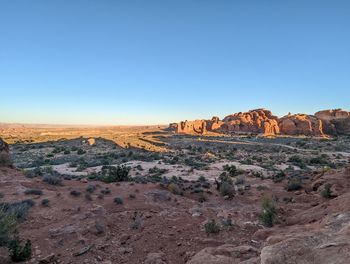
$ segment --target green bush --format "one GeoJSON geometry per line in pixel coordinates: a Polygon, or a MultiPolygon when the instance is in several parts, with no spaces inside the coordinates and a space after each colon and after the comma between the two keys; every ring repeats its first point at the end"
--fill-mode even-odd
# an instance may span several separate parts
{"type": "Polygon", "coordinates": [[[28,199],[27,200],[23,200],[19,202],[8,203],[4,203],[0,204],[0,208],[1,206],[6,213],[13,214],[19,221],[23,221],[25,220],[30,207],[34,206],[35,204],[34,200],[28,199]]]}
{"type": "Polygon", "coordinates": [[[23,192],[27,195],[42,195],[43,193],[43,191],[38,189],[28,189],[23,192]]]}
{"type": "Polygon", "coordinates": [[[15,232],[17,223],[16,222],[16,218],[15,214],[8,212],[9,211],[4,208],[4,206],[0,206],[0,247],[5,246],[6,246],[11,239],[15,232]]]}
{"type": "Polygon", "coordinates": [[[44,199],[41,201],[41,205],[45,207],[48,207],[50,202],[49,203],[49,199],[44,199]]]}
{"type": "Polygon", "coordinates": [[[170,192],[176,195],[183,195],[183,191],[181,189],[178,184],[174,183],[170,183],[167,187],[170,192]]]}
{"type": "Polygon", "coordinates": [[[286,175],[283,171],[280,171],[274,175],[272,179],[273,181],[273,182],[277,183],[283,181],[285,179],[286,175]]]}
{"type": "Polygon", "coordinates": [[[129,176],[128,176],[130,169],[130,167],[122,166],[116,166],[118,167],[110,166],[103,166],[101,171],[100,174],[100,180],[107,183],[116,182],[126,181],[130,180],[129,176]]]}
{"type": "Polygon", "coordinates": [[[269,199],[265,198],[262,203],[262,212],[260,215],[260,219],[263,224],[267,227],[272,227],[274,223],[275,219],[277,215],[277,210],[274,203],[269,199]]]}
{"type": "Polygon", "coordinates": [[[288,182],[287,187],[287,191],[293,191],[300,190],[302,188],[302,184],[301,179],[297,178],[298,177],[295,177],[291,178],[288,182]]]}
{"type": "Polygon", "coordinates": [[[123,204],[123,199],[120,197],[116,197],[115,199],[114,197],[114,202],[119,205],[123,204]]]}
{"type": "Polygon", "coordinates": [[[216,223],[214,219],[212,220],[211,220],[206,223],[205,222],[204,229],[205,227],[205,232],[208,234],[206,235],[211,234],[218,233],[220,232],[220,228],[218,224],[216,223]]]}
{"type": "Polygon", "coordinates": [[[234,165],[224,165],[223,167],[224,171],[228,172],[229,176],[234,177],[242,173],[238,170],[237,171],[237,167],[234,165]]]}
{"type": "Polygon", "coordinates": [[[78,155],[82,155],[86,153],[87,152],[82,149],[78,149],[77,153],[78,155]]]}
{"type": "Polygon", "coordinates": [[[142,225],[142,214],[137,212],[134,212],[134,214],[131,220],[132,220],[129,226],[130,226],[131,229],[140,229],[142,225]]]}
{"type": "Polygon", "coordinates": [[[101,194],[106,195],[111,193],[111,190],[110,189],[106,187],[106,188],[101,190],[101,192],[100,190],[101,194]]]}
{"type": "Polygon", "coordinates": [[[327,184],[323,187],[325,188],[321,191],[321,195],[324,199],[325,198],[329,199],[333,197],[333,195],[331,189],[331,184],[327,184]]]}
{"type": "Polygon", "coordinates": [[[17,262],[19,262],[27,260],[31,258],[32,252],[31,241],[29,240],[27,240],[24,246],[21,246],[21,245],[18,239],[14,239],[16,240],[11,241],[9,246],[10,254],[12,261],[17,262]]]}
{"type": "Polygon", "coordinates": [[[0,247],[6,246],[9,250],[12,261],[15,262],[24,261],[30,259],[31,255],[31,243],[29,239],[23,247],[21,246],[19,240],[16,235],[17,235],[17,229],[16,231],[18,215],[16,215],[17,211],[14,208],[20,204],[22,206],[30,203],[23,202],[19,202],[10,204],[4,204],[0,205],[0,247]]]}
{"type": "Polygon", "coordinates": [[[62,183],[62,181],[60,177],[58,176],[56,176],[48,174],[43,177],[43,181],[51,185],[61,185],[62,183]]]}
{"type": "Polygon", "coordinates": [[[199,175],[198,181],[202,182],[206,182],[207,181],[205,177],[202,175],[200,177],[199,175]]]}
{"type": "Polygon", "coordinates": [[[75,197],[79,197],[81,194],[81,192],[74,190],[73,189],[70,193],[70,195],[74,196],[75,197]]]}
{"type": "Polygon", "coordinates": [[[233,185],[225,181],[221,183],[219,191],[222,196],[226,196],[233,197],[235,193],[235,190],[233,185]]]}
{"type": "Polygon", "coordinates": [[[92,193],[96,190],[96,186],[91,184],[86,188],[86,190],[88,193],[92,193]]]}

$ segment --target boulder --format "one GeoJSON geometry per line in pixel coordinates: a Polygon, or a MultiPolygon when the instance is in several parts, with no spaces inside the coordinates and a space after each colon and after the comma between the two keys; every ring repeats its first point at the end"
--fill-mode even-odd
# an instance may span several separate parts
{"type": "Polygon", "coordinates": [[[294,263],[303,264],[312,264],[316,263],[321,264],[327,264],[331,263],[335,264],[348,263],[350,256],[350,212],[339,214],[334,215],[324,223],[322,228],[307,232],[294,232],[289,235],[284,237],[281,241],[277,241],[271,245],[266,246],[262,249],[260,257],[261,259],[261,264],[281,264],[279,263],[290,264],[294,263]]]}
{"type": "Polygon", "coordinates": [[[225,244],[218,247],[211,247],[205,248],[200,251],[191,258],[186,264],[232,264],[241,263],[247,261],[244,263],[257,263],[258,250],[252,246],[244,245],[240,246],[236,246],[229,244],[225,244]],[[250,262],[247,260],[251,260],[250,262]]]}
{"type": "Polygon", "coordinates": [[[11,166],[12,164],[9,152],[9,147],[7,143],[0,138],[0,166],[11,166]]]}
{"type": "Polygon", "coordinates": [[[149,253],[146,258],[144,262],[144,264],[166,264],[165,258],[165,254],[161,252],[159,253],[149,253]]]}

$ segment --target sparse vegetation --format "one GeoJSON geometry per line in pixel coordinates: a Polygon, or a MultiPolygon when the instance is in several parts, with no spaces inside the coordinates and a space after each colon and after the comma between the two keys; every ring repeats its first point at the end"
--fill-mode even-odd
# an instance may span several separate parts
{"type": "Polygon", "coordinates": [[[272,227],[274,224],[275,219],[277,215],[277,210],[274,203],[269,199],[268,198],[264,198],[262,204],[262,212],[260,215],[260,219],[263,224],[267,227],[272,227]]]}
{"type": "Polygon", "coordinates": [[[74,196],[75,197],[79,197],[81,194],[81,192],[76,190],[72,190],[70,193],[70,195],[74,196]]]}
{"type": "Polygon", "coordinates": [[[35,204],[34,200],[28,199],[27,200],[23,200],[18,202],[6,203],[1,203],[0,206],[6,213],[14,215],[18,221],[24,221],[30,208],[34,206],[35,204]]]}
{"type": "Polygon", "coordinates": [[[122,198],[120,197],[115,197],[114,200],[115,203],[119,205],[122,205],[124,203],[122,198]]]}
{"type": "Polygon", "coordinates": [[[28,189],[23,192],[27,195],[42,195],[43,193],[43,191],[38,189],[28,189]]]}
{"type": "Polygon", "coordinates": [[[130,225],[129,225],[131,229],[140,229],[142,225],[142,216],[144,216],[140,213],[136,212],[134,212],[134,214],[131,220],[131,221],[130,225]]]}
{"type": "Polygon", "coordinates": [[[29,240],[28,239],[23,247],[18,239],[14,239],[16,240],[11,241],[9,245],[10,254],[12,261],[17,262],[25,261],[30,259],[32,254],[32,250],[31,241],[29,240]]]}
{"type": "Polygon", "coordinates": [[[215,234],[220,232],[220,228],[219,226],[214,219],[211,220],[204,224],[205,231],[207,234],[207,235],[211,234],[215,234]]]}
{"type": "Polygon", "coordinates": [[[41,201],[41,205],[45,207],[48,207],[50,203],[49,199],[44,199],[41,201]]]}
{"type": "Polygon", "coordinates": [[[60,177],[55,175],[48,175],[50,174],[43,176],[43,181],[51,185],[61,185],[62,183],[62,181],[60,177]]]}
{"type": "Polygon", "coordinates": [[[130,169],[130,167],[122,166],[116,166],[118,167],[110,166],[103,166],[101,171],[100,174],[100,180],[107,183],[118,182],[124,181],[128,181],[129,180],[129,176],[128,176],[130,169]]]}
{"type": "Polygon", "coordinates": [[[294,177],[292,178],[288,181],[287,188],[286,186],[287,191],[294,191],[302,189],[302,182],[300,178],[294,177]]]}
{"type": "Polygon", "coordinates": [[[220,188],[219,190],[221,195],[224,196],[233,197],[235,194],[235,190],[233,185],[225,181],[221,183],[220,188]]]}
{"type": "Polygon", "coordinates": [[[324,188],[321,192],[321,196],[324,198],[329,199],[333,197],[333,195],[331,189],[331,184],[327,183],[328,184],[325,184],[324,188]]]}
{"type": "Polygon", "coordinates": [[[14,234],[16,230],[16,224],[17,226],[16,219],[16,215],[13,213],[8,211],[5,207],[0,205],[0,247],[5,246],[7,246],[9,242],[13,239],[14,234]]]}
{"type": "Polygon", "coordinates": [[[93,193],[96,189],[96,186],[91,184],[89,184],[87,188],[86,187],[86,191],[89,193],[93,193]]]}

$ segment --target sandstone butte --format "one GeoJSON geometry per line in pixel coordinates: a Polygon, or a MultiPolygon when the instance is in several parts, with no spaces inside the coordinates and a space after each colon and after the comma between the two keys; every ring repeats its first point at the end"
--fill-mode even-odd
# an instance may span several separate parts
{"type": "Polygon", "coordinates": [[[313,115],[301,114],[289,114],[280,118],[272,114],[271,111],[264,109],[256,109],[245,112],[240,112],[229,115],[220,120],[220,118],[215,116],[209,120],[204,119],[191,121],[186,120],[179,123],[173,123],[168,127],[174,130],[179,134],[203,135],[211,133],[228,134],[261,134],[265,136],[286,135],[302,135],[309,136],[326,137],[330,135],[339,135],[350,134],[350,112],[339,109],[319,111],[313,115]]]}

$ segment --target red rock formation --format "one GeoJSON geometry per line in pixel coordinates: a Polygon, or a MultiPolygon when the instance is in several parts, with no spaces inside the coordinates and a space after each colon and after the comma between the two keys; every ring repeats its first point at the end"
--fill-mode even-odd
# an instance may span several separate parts
{"type": "Polygon", "coordinates": [[[185,120],[187,121],[181,122],[179,123],[176,129],[176,132],[182,134],[206,134],[207,132],[207,124],[206,120],[201,120],[189,121],[185,120]]]}
{"type": "Polygon", "coordinates": [[[317,118],[317,117],[309,115],[303,114],[297,114],[293,115],[289,114],[288,115],[283,117],[279,119],[278,123],[280,130],[281,134],[290,135],[296,135],[317,136],[324,136],[322,121],[317,118]]]}
{"type": "Polygon", "coordinates": [[[277,119],[277,117],[272,115],[271,111],[263,109],[256,109],[248,112],[242,113],[242,112],[234,114],[227,116],[221,121],[218,117],[214,117],[210,120],[202,120],[188,121],[180,122],[177,126],[176,132],[184,134],[204,134],[208,132],[229,133],[261,133],[267,136],[279,134],[279,129],[277,119]]]}
{"type": "Polygon", "coordinates": [[[208,132],[225,133],[256,133],[263,134],[266,136],[271,136],[279,134],[292,135],[319,136],[342,134],[350,134],[350,113],[339,109],[333,110],[327,110],[318,112],[314,115],[298,114],[293,115],[289,113],[288,115],[281,118],[276,117],[269,110],[261,109],[257,109],[246,112],[241,112],[229,115],[222,120],[215,116],[210,120],[183,121],[176,125],[172,124],[171,127],[176,127],[176,132],[186,134],[205,134],[208,132]]]}
{"type": "Polygon", "coordinates": [[[224,122],[219,119],[220,118],[215,116],[209,121],[207,121],[207,129],[208,131],[219,132],[223,129],[222,133],[223,132],[225,131],[224,122]]]}
{"type": "Polygon", "coordinates": [[[344,134],[350,134],[350,112],[345,111],[341,109],[336,109],[332,110],[325,110],[315,113],[315,116],[323,121],[324,126],[324,130],[326,134],[334,135],[339,134],[339,135],[344,134]]]}
{"type": "Polygon", "coordinates": [[[279,134],[279,129],[277,121],[277,117],[272,115],[271,111],[263,109],[250,110],[252,111],[242,113],[242,112],[226,116],[223,120],[227,127],[227,132],[248,133],[262,133],[265,135],[274,135],[279,134]]]}

